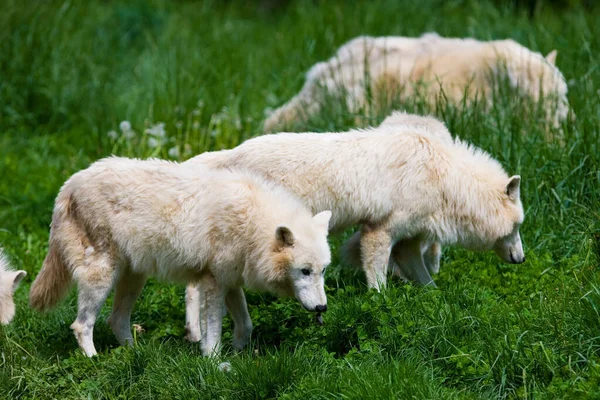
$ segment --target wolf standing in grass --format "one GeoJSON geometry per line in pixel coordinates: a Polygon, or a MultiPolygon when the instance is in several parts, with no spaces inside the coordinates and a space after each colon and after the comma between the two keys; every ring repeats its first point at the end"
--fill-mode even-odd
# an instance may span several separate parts
{"type": "Polygon", "coordinates": [[[12,320],[15,314],[15,305],[13,299],[13,294],[19,284],[26,275],[26,272],[21,270],[17,271],[10,270],[8,260],[4,254],[0,250],[0,324],[5,325],[9,324],[12,320]]]}
{"type": "Polygon", "coordinates": [[[329,228],[337,230],[361,223],[360,256],[369,287],[379,289],[386,281],[386,271],[392,247],[401,240],[403,245],[402,258],[394,261],[407,267],[422,284],[433,283],[422,261],[422,243],[458,244],[473,250],[495,250],[504,261],[519,264],[525,260],[518,229],[524,217],[520,196],[520,176],[509,177],[498,162],[484,152],[457,139],[453,141],[445,135],[434,134],[422,127],[390,124],[369,130],[337,133],[283,133],[258,137],[247,141],[235,149],[202,154],[186,162],[201,168],[206,167],[250,171],[285,187],[300,197],[313,212],[330,208],[334,212],[329,228]]]}
{"type": "Polygon", "coordinates": [[[557,51],[552,51],[545,57],[512,40],[480,41],[470,38],[444,38],[432,32],[419,37],[358,37],[341,46],[333,57],[325,62],[316,63],[306,74],[306,82],[299,93],[272,113],[266,120],[264,126],[266,131],[273,132],[292,122],[318,113],[322,107],[326,94],[337,96],[344,94],[350,113],[357,113],[369,105],[368,93],[372,93],[373,100],[386,102],[399,97],[406,99],[421,96],[432,106],[441,96],[459,105],[466,96],[469,101],[481,96],[487,103],[492,104],[495,87],[506,77],[510,87],[537,103],[544,97],[550,97],[555,102],[544,104],[547,119],[555,128],[566,118],[569,111],[566,82],[561,72],[555,65],[557,51]]]}
{"type": "Polygon", "coordinates": [[[269,291],[285,296],[295,296],[307,310],[321,312],[326,310],[323,273],[330,260],[327,236],[330,211],[324,211],[313,217],[302,203],[284,190],[251,175],[226,172],[212,172],[195,166],[155,160],[142,161],[119,158],[107,158],[72,176],[62,187],[55,204],[47,255],[43,267],[31,288],[30,303],[34,309],[44,310],[57,304],[74,278],[78,286],[78,316],[72,327],[80,347],[89,357],[97,354],[93,342],[93,328],[99,312],[112,288],[116,287],[113,310],[108,322],[120,343],[132,342],[130,319],[132,308],[148,276],[180,282],[198,282],[204,301],[202,349],[206,356],[219,351],[224,304],[234,320],[234,348],[240,349],[249,341],[252,327],[242,286],[269,291]]]}

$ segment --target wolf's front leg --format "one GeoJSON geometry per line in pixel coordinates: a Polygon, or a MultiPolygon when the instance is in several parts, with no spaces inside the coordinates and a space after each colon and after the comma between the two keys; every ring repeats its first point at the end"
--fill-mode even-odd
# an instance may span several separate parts
{"type": "Polygon", "coordinates": [[[198,342],[201,340],[200,317],[200,313],[201,295],[200,288],[198,283],[189,283],[186,288],[186,334],[185,339],[191,342],[198,342]]]}
{"type": "Polygon", "coordinates": [[[248,311],[245,296],[242,288],[231,289],[227,294],[225,300],[227,308],[230,313],[234,323],[234,331],[233,348],[236,350],[240,350],[248,344],[250,340],[253,327],[248,311]]]}
{"type": "Polygon", "coordinates": [[[363,227],[361,234],[361,252],[363,267],[365,271],[367,282],[369,288],[374,288],[379,291],[386,285],[387,271],[392,243],[391,235],[387,229],[363,227]]]}
{"type": "Polygon", "coordinates": [[[416,238],[411,239],[406,239],[399,242],[393,247],[391,257],[394,262],[399,268],[404,278],[425,285],[436,286],[423,260],[421,245],[421,240],[416,238]]]}
{"type": "Polygon", "coordinates": [[[200,314],[201,324],[201,345],[202,351],[205,356],[214,356],[218,354],[220,350],[221,344],[222,322],[225,296],[225,292],[210,272],[207,272],[199,282],[200,300],[201,310],[200,314]]]}

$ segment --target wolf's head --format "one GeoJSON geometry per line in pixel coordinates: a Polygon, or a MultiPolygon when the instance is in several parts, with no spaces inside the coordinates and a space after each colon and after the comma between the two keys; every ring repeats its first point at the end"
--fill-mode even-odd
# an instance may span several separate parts
{"type": "Polygon", "coordinates": [[[519,230],[524,218],[524,214],[522,204],[520,198],[520,176],[512,176],[506,186],[503,201],[503,209],[501,212],[502,217],[505,218],[505,230],[500,232],[500,237],[495,240],[493,249],[500,258],[506,262],[517,264],[525,262],[525,257],[519,230]],[[513,228],[508,233],[503,235],[509,228],[513,228]]]}
{"type": "Polygon", "coordinates": [[[281,294],[293,296],[309,311],[324,312],[327,308],[327,300],[324,288],[324,273],[331,260],[330,250],[327,241],[328,227],[331,216],[331,211],[323,211],[313,217],[309,224],[305,224],[301,227],[292,228],[285,226],[278,226],[274,234],[275,263],[282,272],[281,294]]]}
{"type": "Polygon", "coordinates": [[[524,219],[524,212],[520,197],[520,176],[512,176],[498,186],[494,185],[491,190],[489,198],[484,201],[476,222],[468,224],[470,233],[463,237],[462,245],[468,249],[481,251],[494,250],[502,260],[509,263],[518,264],[525,261],[525,257],[519,231],[521,225],[524,219]]]}
{"type": "Polygon", "coordinates": [[[26,275],[26,271],[14,271],[8,270],[6,258],[0,253],[0,324],[6,325],[11,322],[15,314],[15,307],[13,299],[13,294],[21,281],[26,275]]]}

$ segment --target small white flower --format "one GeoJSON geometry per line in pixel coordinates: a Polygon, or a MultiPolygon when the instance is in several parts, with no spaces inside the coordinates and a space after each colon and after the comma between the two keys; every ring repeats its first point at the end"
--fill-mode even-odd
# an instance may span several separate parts
{"type": "Polygon", "coordinates": [[[136,132],[133,130],[128,130],[123,132],[123,137],[127,139],[131,139],[135,137],[136,132]]]}
{"type": "Polygon", "coordinates": [[[198,121],[194,121],[192,125],[192,128],[195,130],[199,130],[200,128],[200,122],[198,121]]]}
{"type": "Polygon", "coordinates": [[[110,139],[115,140],[118,138],[118,133],[114,130],[112,130],[108,132],[107,135],[110,139]]]}
{"type": "Polygon", "coordinates": [[[123,132],[131,130],[131,124],[129,121],[125,120],[121,122],[119,126],[120,130],[123,132]]]}
{"type": "Polygon", "coordinates": [[[204,101],[202,100],[198,100],[197,104],[198,108],[202,109],[204,106],[204,101]]]}
{"type": "Polygon", "coordinates": [[[223,362],[218,365],[218,368],[220,371],[228,373],[231,372],[232,368],[231,364],[228,362],[223,362]]]}
{"type": "Polygon", "coordinates": [[[159,137],[164,137],[166,134],[165,128],[165,124],[161,122],[145,130],[146,133],[152,136],[159,137]]]}
{"type": "Polygon", "coordinates": [[[177,121],[175,125],[177,126],[175,127],[179,130],[182,129],[183,125],[183,122],[181,121],[177,121]]]}
{"type": "Polygon", "coordinates": [[[211,136],[214,137],[218,136],[217,135],[217,130],[212,130],[211,132],[211,136]]]}
{"type": "Polygon", "coordinates": [[[155,148],[159,146],[160,145],[160,141],[153,137],[149,137],[148,140],[148,146],[151,148],[155,148]]]}
{"type": "Polygon", "coordinates": [[[176,146],[171,148],[168,150],[168,155],[173,158],[179,158],[180,154],[179,148],[180,147],[176,146]]]}
{"type": "Polygon", "coordinates": [[[201,112],[200,109],[195,109],[192,111],[192,115],[195,116],[199,116],[201,112]]]}

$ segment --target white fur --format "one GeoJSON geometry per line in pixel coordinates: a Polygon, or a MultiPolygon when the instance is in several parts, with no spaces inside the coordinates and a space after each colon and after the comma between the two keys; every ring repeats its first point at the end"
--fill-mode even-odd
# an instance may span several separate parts
{"type": "Polygon", "coordinates": [[[499,79],[507,75],[510,85],[537,102],[541,93],[546,97],[552,97],[556,102],[546,104],[548,120],[555,126],[565,119],[569,111],[566,80],[555,65],[556,51],[552,51],[546,58],[510,39],[485,42],[469,38],[443,38],[432,32],[416,38],[402,37],[358,37],[341,46],[333,57],[326,61],[315,64],[306,75],[306,81],[300,92],[288,102],[273,112],[265,122],[265,130],[272,132],[295,120],[309,116],[319,111],[322,103],[324,91],[335,96],[344,94],[350,112],[356,113],[367,108],[367,93],[371,92],[374,102],[401,96],[407,98],[418,93],[433,105],[441,94],[452,102],[460,103],[466,95],[468,99],[483,97],[491,103],[493,87],[499,79]]]}
{"type": "Polygon", "coordinates": [[[510,178],[498,163],[486,153],[457,139],[453,141],[442,135],[433,135],[426,128],[389,124],[374,129],[336,133],[283,133],[251,139],[234,149],[200,155],[186,162],[202,168],[207,167],[251,171],[285,187],[300,197],[314,213],[329,208],[333,213],[329,228],[337,230],[361,223],[360,251],[369,286],[378,289],[386,280],[386,269],[392,247],[400,241],[406,241],[405,258],[398,263],[407,265],[423,279],[431,279],[422,259],[422,243],[457,244],[473,250],[495,250],[505,261],[518,263],[524,260],[521,243],[515,235],[524,217],[518,190],[508,193],[508,187],[521,181],[516,177],[510,178]]]}
{"type": "Polygon", "coordinates": [[[17,271],[13,271],[10,269],[8,260],[1,250],[0,253],[0,324],[5,325],[9,324],[15,316],[15,305],[13,299],[13,293],[17,288],[22,279],[26,276],[26,272],[22,270],[17,271]]]}
{"type": "Polygon", "coordinates": [[[156,160],[143,161],[120,158],[106,158],[72,176],[58,194],[53,218],[48,256],[31,290],[30,302],[34,308],[43,309],[53,305],[61,297],[52,292],[72,276],[77,281],[79,294],[79,313],[72,326],[81,348],[89,356],[96,354],[92,336],[94,323],[101,307],[114,285],[116,290],[113,312],[108,321],[121,344],[132,342],[130,316],[135,300],[141,291],[147,275],[168,281],[197,282],[201,293],[195,298],[202,310],[202,347],[204,354],[211,355],[219,350],[224,305],[228,308],[234,321],[234,347],[241,348],[248,342],[252,328],[242,286],[286,296],[295,296],[306,309],[313,311],[327,303],[322,272],[331,260],[326,238],[331,214],[328,210],[313,216],[301,202],[283,189],[248,173],[214,172],[188,164],[179,164],[156,160]],[[65,270],[69,270],[65,278],[54,278],[65,270]],[[301,273],[303,269],[311,270],[308,276],[301,273]]]}

